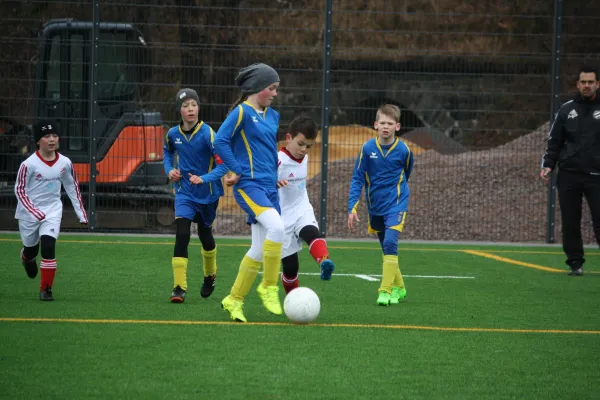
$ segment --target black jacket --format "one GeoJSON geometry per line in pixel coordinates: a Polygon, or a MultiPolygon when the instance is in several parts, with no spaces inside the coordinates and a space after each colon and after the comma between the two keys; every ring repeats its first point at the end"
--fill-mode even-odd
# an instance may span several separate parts
{"type": "Polygon", "coordinates": [[[559,170],[578,172],[587,174],[600,175],[600,88],[596,93],[594,99],[586,100],[579,93],[574,99],[563,104],[560,108],[550,130],[546,152],[543,157],[542,166],[554,169],[558,161],[559,170]]]}

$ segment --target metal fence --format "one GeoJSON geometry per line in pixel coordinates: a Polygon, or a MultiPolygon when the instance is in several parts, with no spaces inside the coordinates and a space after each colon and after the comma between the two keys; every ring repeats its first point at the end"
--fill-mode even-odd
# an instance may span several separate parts
{"type": "MultiPolygon", "coordinates": [[[[55,117],[62,124],[61,152],[73,159],[86,197],[92,231],[131,232],[172,232],[173,193],[162,170],[162,142],[165,129],[179,122],[173,98],[180,87],[193,87],[199,94],[201,119],[217,130],[238,93],[233,80],[239,68],[254,62],[266,62],[277,69],[281,77],[280,93],[274,105],[281,115],[281,134],[294,116],[307,113],[321,123],[320,143],[311,150],[309,193],[323,229],[332,237],[365,237],[366,226],[353,233],[346,228],[348,189],[354,161],[363,142],[374,135],[372,127],[378,105],[389,102],[402,107],[400,135],[415,153],[415,167],[411,182],[410,211],[403,238],[432,240],[553,241],[560,228],[555,198],[538,176],[551,114],[573,91],[576,71],[581,64],[600,65],[600,5],[581,1],[500,1],[477,3],[464,0],[395,1],[331,0],[176,0],[3,1],[0,5],[0,34],[2,90],[0,94],[0,229],[15,229],[13,185],[19,163],[35,150],[27,126],[41,116],[55,117]]],[[[214,232],[224,235],[248,234],[244,216],[228,190],[220,205],[214,232]]],[[[67,199],[63,228],[78,229],[67,199]]],[[[584,241],[593,242],[589,212],[584,213],[584,241]]],[[[360,220],[367,221],[363,204],[360,220]]]]}

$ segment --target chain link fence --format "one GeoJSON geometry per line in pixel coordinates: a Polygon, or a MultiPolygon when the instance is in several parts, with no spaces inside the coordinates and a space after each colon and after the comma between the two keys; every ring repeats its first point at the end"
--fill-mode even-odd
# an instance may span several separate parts
{"type": "MultiPolygon", "coordinates": [[[[174,97],[180,87],[193,87],[200,96],[200,118],[217,131],[238,92],[233,81],[239,68],[254,62],[267,62],[279,71],[282,84],[274,106],[281,114],[280,134],[295,115],[308,114],[321,124],[322,134],[310,154],[308,191],[323,229],[331,237],[366,237],[366,223],[355,232],[347,231],[347,195],[354,162],[362,144],[372,136],[376,109],[385,102],[402,107],[400,136],[415,153],[409,214],[403,238],[428,240],[539,241],[560,237],[556,202],[538,176],[552,111],[574,93],[575,74],[581,64],[600,65],[600,5],[574,2],[502,1],[480,3],[458,0],[401,1],[397,2],[326,0],[221,0],[123,0],[51,1],[4,1],[0,5],[0,34],[2,90],[0,94],[0,229],[16,229],[14,183],[19,163],[35,150],[28,127],[37,117],[53,117],[61,122],[61,151],[74,161],[90,213],[92,231],[161,233],[173,231],[173,194],[162,168],[162,141],[165,130],[179,122],[174,97]]],[[[218,235],[246,235],[250,231],[229,189],[221,200],[214,228],[218,235]]],[[[67,199],[63,224],[66,229],[76,229],[77,223],[67,199]]],[[[584,241],[594,242],[589,213],[584,213],[584,241]]],[[[360,209],[363,222],[367,220],[364,203],[360,209]]]]}

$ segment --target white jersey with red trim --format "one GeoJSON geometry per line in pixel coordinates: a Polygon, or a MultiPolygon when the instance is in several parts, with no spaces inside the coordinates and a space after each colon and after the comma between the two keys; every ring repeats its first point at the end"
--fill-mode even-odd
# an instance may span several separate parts
{"type": "Polygon", "coordinates": [[[17,176],[15,191],[18,201],[15,218],[20,220],[41,221],[48,219],[62,218],[61,183],[69,197],[80,222],[88,223],[87,215],[84,208],[77,178],[71,160],[67,157],[58,153],[53,161],[45,161],[37,151],[21,163],[17,176]]]}
{"type": "Polygon", "coordinates": [[[279,189],[280,204],[282,215],[285,221],[286,217],[312,209],[309,199],[306,186],[308,174],[308,154],[301,159],[297,159],[290,154],[284,147],[278,153],[278,180],[288,180],[288,186],[279,189]]]}

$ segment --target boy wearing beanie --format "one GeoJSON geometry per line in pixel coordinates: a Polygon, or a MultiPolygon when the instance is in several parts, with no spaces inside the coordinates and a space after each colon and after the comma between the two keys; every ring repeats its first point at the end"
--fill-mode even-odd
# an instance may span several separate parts
{"type": "Polygon", "coordinates": [[[41,273],[39,298],[43,301],[54,301],[52,289],[57,268],[55,253],[56,241],[59,235],[62,216],[61,186],[63,186],[81,223],[88,223],[76,174],[71,160],[58,152],[59,128],[55,120],[39,120],[33,127],[34,139],[38,147],[37,151],[28,158],[20,165],[15,186],[15,193],[18,202],[15,217],[19,222],[19,230],[23,245],[21,252],[21,261],[29,278],[36,278],[38,271],[36,258],[41,247],[41,257],[40,267],[41,273]]]}

